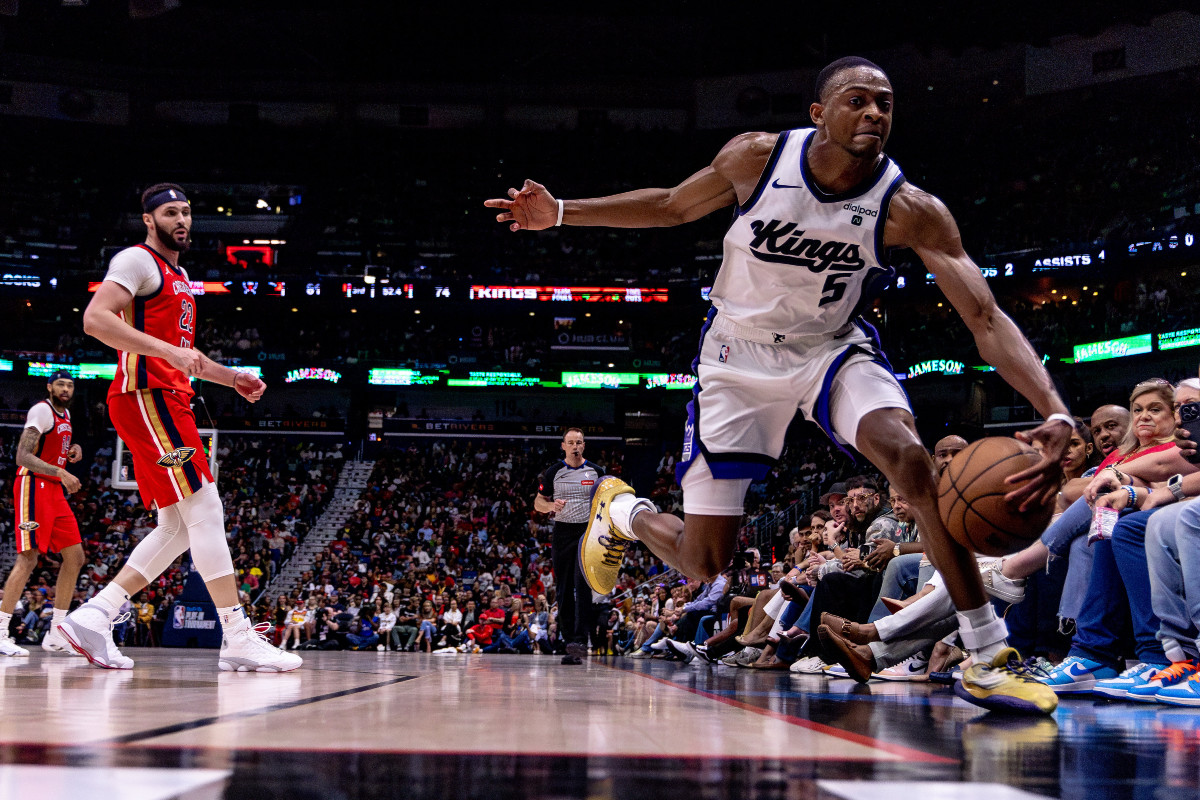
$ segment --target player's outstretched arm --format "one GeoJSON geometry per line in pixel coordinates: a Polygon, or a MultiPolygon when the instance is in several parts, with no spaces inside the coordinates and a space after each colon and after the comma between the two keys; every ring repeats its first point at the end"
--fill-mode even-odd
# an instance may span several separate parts
{"type": "MultiPolygon", "coordinates": [[[[716,210],[732,205],[752,190],[777,138],[777,134],[749,133],[736,137],[724,146],[712,163],[671,188],[646,188],[604,197],[563,201],[562,225],[597,226],[621,228],[643,228],[675,226],[696,220],[716,210]]],[[[486,200],[484,206],[502,210],[496,217],[498,222],[509,223],[510,231],[541,230],[555,226],[558,221],[558,200],[542,184],[526,179],[521,189],[509,188],[508,199],[499,198],[486,200]]]]}
{"type": "MultiPolygon", "coordinates": [[[[937,284],[971,331],[981,356],[1047,420],[1051,414],[1069,414],[1035,351],[1016,325],[998,306],[978,267],[964,250],[957,225],[949,211],[939,199],[912,186],[895,197],[889,220],[897,222],[904,244],[912,248],[935,277],[937,284]]],[[[1072,426],[1060,420],[1050,420],[1027,434],[1017,434],[1023,441],[1040,440],[1044,446],[1042,459],[1038,464],[1010,478],[1009,483],[1020,486],[1007,497],[1025,508],[1048,501],[1057,493],[1061,479],[1061,460],[1068,445],[1072,426]]]]}
{"type": "Polygon", "coordinates": [[[175,346],[136,329],[122,320],[118,314],[133,301],[133,295],[123,285],[107,280],[102,283],[84,311],[83,323],[85,333],[118,350],[164,359],[190,377],[198,374],[200,353],[192,349],[175,346]]]}

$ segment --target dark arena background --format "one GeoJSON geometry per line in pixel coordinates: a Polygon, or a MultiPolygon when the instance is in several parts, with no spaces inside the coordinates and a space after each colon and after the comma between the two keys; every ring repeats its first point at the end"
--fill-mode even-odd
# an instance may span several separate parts
{"type": "MultiPolygon", "coordinates": [[[[193,407],[214,461],[243,602],[277,644],[293,626],[305,666],[286,675],[218,672],[213,607],[186,555],[134,600],[133,617],[116,631],[136,669],[104,671],[37,646],[57,568],[51,556],[37,566],[10,632],[30,657],[0,659],[0,798],[234,798],[816,798],[1179,798],[1200,792],[1200,717],[1196,709],[1065,693],[1051,717],[986,714],[937,681],[855,681],[833,674],[636,657],[656,595],[699,591],[641,547],[630,552],[615,595],[597,600],[591,651],[581,666],[564,665],[555,640],[475,654],[444,628],[450,601],[482,611],[498,596],[536,628],[543,594],[554,613],[549,520],[532,509],[540,473],[557,458],[566,426],[583,428],[587,456],[669,511],[683,512],[673,466],[679,457],[696,349],[729,220],[728,209],[683,227],[649,230],[567,227],[513,235],[482,203],[531,177],[568,200],[680,183],[739,132],[807,127],[817,71],[838,56],[865,55],[887,70],[895,90],[895,123],[886,149],[912,182],[945,200],[997,301],[1028,337],[1075,415],[1127,400],[1140,380],[1196,378],[1200,351],[1200,20],[1191,3],[905,3],[710,5],[686,2],[536,11],[498,5],[186,0],[0,0],[0,572],[13,566],[15,445],[53,370],[71,371],[80,492],[71,498],[88,558],[75,595],[83,603],[110,580],[155,519],[140,502],[105,407],[116,353],[83,331],[82,314],[114,253],[145,238],[138,197],[147,184],[170,180],[187,188],[194,215],[192,248],[182,257],[200,310],[196,346],[219,362],[260,374],[270,388],[253,407],[227,388],[198,381],[193,407]],[[385,605],[434,631],[375,640],[385,605]],[[352,640],[312,622],[327,607],[366,627],[352,640]]],[[[864,308],[912,405],[926,446],[952,434],[970,440],[1031,429],[1041,417],[982,360],[965,326],[911,251],[898,251],[894,283],[864,308]]],[[[844,456],[815,425],[796,418],[781,462],[749,490],[735,568],[796,563],[791,530],[804,534],[832,485],[875,468],[844,456]]],[[[1074,622],[1030,589],[1023,654],[1064,658],[1074,622]]],[[[1115,657],[1135,659],[1123,629],[1115,657]]]]}

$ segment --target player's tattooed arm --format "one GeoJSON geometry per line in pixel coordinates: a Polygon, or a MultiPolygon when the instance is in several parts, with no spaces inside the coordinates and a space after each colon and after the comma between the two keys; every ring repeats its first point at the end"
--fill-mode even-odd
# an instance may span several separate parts
{"type": "Polygon", "coordinates": [[[18,466],[23,467],[36,474],[59,479],[71,494],[81,488],[78,479],[66,470],[48,463],[40,459],[33,453],[41,436],[40,432],[34,427],[26,427],[17,443],[16,462],[18,466]]]}

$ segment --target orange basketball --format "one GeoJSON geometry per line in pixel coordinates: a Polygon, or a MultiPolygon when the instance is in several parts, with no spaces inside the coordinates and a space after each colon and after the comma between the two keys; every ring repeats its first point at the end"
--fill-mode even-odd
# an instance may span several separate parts
{"type": "Polygon", "coordinates": [[[983,555],[1004,556],[1019,551],[1038,539],[1047,526],[1054,509],[1054,503],[1022,513],[1016,505],[1005,500],[1005,496],[1017,487],[1004,483],[1007,478],[1036,464],[1041,459],[1033,448],[1011,437],[991,437],[974,442],[955,456],[941,477],[938,489],[939,513],[951,536],[966,548],[983,555]]]}

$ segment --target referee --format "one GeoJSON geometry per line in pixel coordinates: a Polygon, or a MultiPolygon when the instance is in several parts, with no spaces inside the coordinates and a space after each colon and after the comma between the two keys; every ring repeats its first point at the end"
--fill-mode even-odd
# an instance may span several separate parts
{"type": "Polygon", "coordinates": [[[541,475],[534,507],[537,512],[554,514],[552,549],[553,570],[558,604],[558,628],[567,648],[562,664],[580,665],[587,652],[588,633],[593,623],[592,593],[578,569],[578,553],[580,541],[586,531],[594,489],[605,472],[602,468],[583,458],[585,443],[582,428],[572,427],[565,431],[561,446],[565,457],[549,466],[541,475]]]}

